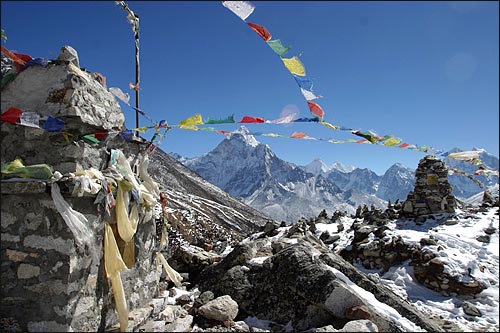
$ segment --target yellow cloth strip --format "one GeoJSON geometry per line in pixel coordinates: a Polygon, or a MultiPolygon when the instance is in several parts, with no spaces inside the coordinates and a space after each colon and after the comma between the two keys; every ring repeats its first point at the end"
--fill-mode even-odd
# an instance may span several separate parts
{"type": "Polygon", "coordinates": [[[181,281],[182,281],[182,277],[175,270],[171,268],[161,252],[157,252],[157,259],[162,263],[165,270],[170,279],[177,287],[181,287],[182,286],[181,281]]]}
{"type": "Polygon", "coordinates": [[[121,257],[115,238],[114,234],[110,225],[106,223],[105,225],[104,246],[104,261],[107,278],[111,280],[117,314],[120,325],[120,331],[125,332],[128,327],[128,310],[120,274],[120,272],[127,269],[127,268],[121,257]]]}

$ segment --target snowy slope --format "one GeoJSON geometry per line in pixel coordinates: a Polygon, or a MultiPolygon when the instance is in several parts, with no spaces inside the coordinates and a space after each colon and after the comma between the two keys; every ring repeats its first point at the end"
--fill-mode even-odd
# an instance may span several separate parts
{"type": "Polygon", "coordinates": [[[221,225],[226,229],[226,232],[233,232],[244,235],[250,232],[253,232],[268,221],[269,217],[237,200],[220,189],[199,176],[167,154],[158,148],[152,156],[148,170],[150,174],[160,185],[164,192],[168,193],[170,207],[178,209],[180,214],[188,216],[183,212],[188,212],[188,215],[194,215],[199,216],[205,220],[221,225]]]}
{"type": "MultiPolygon", "coordinates": [[[[471,277],[488,287],[474,297],[456,296],[458,295],[444,296],[425,287],[417,282],[413,274],[413,267],[406,262],[392,267],[386,273],[376,270],[369,270],[357,263],[357,268],[380,279],[380,281],[423,312],[434,318],[439,318],[450,330],[471,331],[499,331],[499,223],[498,206],[474,212],[457,211],[455,215],[436,215],[436,220],[426,222],[418,225],[412,220],[397,220],[388,224],[387,236],[401,236],[406,243],[419,243],[422,238],[433,238],[437,241],[437,245],[426,245],[425,247],[436,253],[438,258],[445,264],[445,271],[451,275],[459,277],[465,282],[471,277]],[[480,311],[480,316],[473,316],[464,312],[464,306],[472,305],[480,311]],[[491,234],[489,243],[478,241],[478,236],[484,235],[488,227],[491,234]]],[[[335,252],[339,253],[343,249],[349,246],[353,239],[353,232],[350,227],[355,221],[348,217],[342,217],[341,222],[345,227],[345,231],[337,233],[337,224],[316,224],[318,236],[325,231],[340,237],[335,246],[335,252]]]]}

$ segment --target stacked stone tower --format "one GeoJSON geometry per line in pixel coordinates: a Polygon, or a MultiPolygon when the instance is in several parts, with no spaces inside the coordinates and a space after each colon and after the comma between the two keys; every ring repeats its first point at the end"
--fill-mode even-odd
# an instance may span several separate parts
{"type": "Polygon", "coordinates": [[[420,160],[416,173],[416,180],[414,190],[409,193],[407,199],[403,204],[402,213],[406,216],[417,216],[438,213],[453,213],[456,207],[456,202],[455,198],[452,194],[452,187],[448,181],[448,171],[444,163],[438,158],[429,155],[420,160]]]}

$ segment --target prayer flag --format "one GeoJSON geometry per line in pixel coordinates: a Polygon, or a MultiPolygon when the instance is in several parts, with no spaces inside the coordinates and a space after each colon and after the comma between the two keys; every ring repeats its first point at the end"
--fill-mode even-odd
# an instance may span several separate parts
{"type": "Polygon", "coordinates": [[[266,123],[282,124],[294,122],[295,117],[296,115],[294,114],[292,114],[281,118],[269,121],[266,121],[266,123]]]}
{"type": "Polygon", "coordinates": [[[299,59],[299,58],[295,56],[291,58],[281,58],[281,59],[285,66],[290,72],[290,73],[301,76],[305,76],[306,74],[305,69],[302,63],[299,59]]]}
{"type": "Polygon", "coordinates": [[[0,45],[1,51],[3,53],[13,61],[17,64],[15,65],[21,66],[18,68],[22,68],[28,60],[32,60],[30,59],[25,60],[20,57],[14,52],[12,52],[7,49],[2,45],[0,45]]]}
{"type": "Polygon", "coordinates": [[[317,116],[322,119],[324,118],[324,112],[322,108],[316,103],[308,101],[307,103],[309,107],[311,113],[317,116]]]}
{"type": "Polygon", "coordinates": [[[107,132],[96,132],[98,133],[93,133],[95,137],[99,140],[104,140],[108,134],[107,132]]]}
{"type": "Polygon", "coordinates": [[[323,97],[321,96],[316,95],[311,91],[307,90],[301,87],[301,92],[307,101],[310,101],[316,99],[323,97]]]}
{"type": "Polygon", "coordinates": [[[313,83],[311,80],[293,75],[293,76],[299,87],[303,88],[307,90],[312,90],[313,84],[313,83]]]}
{"type": "Polygon", "coordinates": [[[389,146],[393,146],[397,145],[401,143],[401,140],[398,139],[392,136],[389,136],[383,143],[384,145],[389,146]]]}
{"type": "Polygon", "coordinates": [[[267,134],[262,134],[262,136],[276,137],[280,137],[281,135],[273,133],[265,133],[267,134]]]}
{"type": "Polygon", "coordinates": [[[128,142],[131,142],[133,139],[134,135],[132,130],[127,130],[119,132],[119,136],[124,140],[128,142]]]}
{"type": "Polygon", "coordinates": [[[196,114],[182,121],[177,125],[181,127],[182,128],[187,129],[191,129],[196,128],[196,125],[200,125],[203,124],[202,118],[200,114],[196,114]]]}
{"type": "Polygon", "coordinates": [[[232,134],[233,133],[221,130],[215,130],[215,132],[219,133],[226,136],[230,137],[232,134]]]}
{"type": "Polygon", "coordinates": [[[295,132],[289,137],[292,138],[303,138],[307,137],[307,134],[303,132],[295,132]]]}
{"type": "Polygon", "coordinates": [[[128,93],[124,93],[120,88],[114,87],[110,87],[109,90],[113,95],[123,101],[124,103],[129,104],[130,96],[128,93]]]}
{"type": "Polygon", "coordinates": [[[354,134],[358,136],[362,137],[366,139],[373,144],[376,144],[376,140],[373,134],[368,132],[360,132],[359,130],[357,131],[353,131],[352,134],[354,134]]]}
{"type": "Polygon", "coordinates": [[[61,131],[64,126],[64,122],[62,119],[53,117],[50,114],[45,122],[42,126],[42,128],[50,132],[57,132],[61,131]]]}
{"type": "Polygon", "coordinates": [[[225,119],[217,119],[211,118],[209,117],[205,124],[214,124],[231,123],[235,123],[234,119],[234,115],[230,115],[225,119]]]}
{"type": "Polygon", "coordinates": [[[267,40],[266,42],[277,55],[282,56],[286,54],[290,49],[290,47],[287,47],[283,45],[280,39],[275,39],[277,40],[267,40]]]}
{"type": "Polygon", "coordinates": [[[250,16],[254,10],[255,7],[251,2],[247,1],[222,1],[223,6],[224,6],[230,10],[244,21],[245,20],[250,16]]]}
{"type": "Polygon", "coordinates": [[[460,152],[452,153],[446,156],[446,157],[454,159],[462,160],[466,160],[475,158],[479,158],[479,151],[462,151],[464,152],[460,152]]]}
{"type": "Polygon", "coordinates": [[[34,59],[27,61],[20,71],[22,71],[29,67],[36,66],[40,66],[44,67],[44,68],[48,66],[49,60],[47,59],[41,58],[38,58],[34,59]]]}
{"type": "Polygon", "coordinates": [[[23,112],[22,110],[12,107],[9,108],[9,109],[0,115],[0,120],[13,123],[16,123],[22,114],[23,112]]]}
{"type": "Polygon", "coordinates": [[[40,128],[39,124],[40,116],[40,115],[34,112],[23,112],[20,117],[19,120],[20,120],[20,124],[26,126],[40,128]]]}
{"type": "Polygon", "coordinates": [[[319,122],[319,118],[315,117],[313,118],[300,118],[293,121],[294,122],[319,122]]]}
{"type": "Polygon", "coordinates": [[[327,127],[328,127],[333,130],[339,130],[339,126],[333,125],[329,123],[324,121],[320,121],[319,123],[327,127]]]}
{"type": "Polygon", "coordinates": [[[264,27],[253,23],[247,22],[247,25],[253,30],[266,42],[270,40],[272,36],[266,28],[264,27]]]}
{"type": "Polygon", "coordinates": [[[265,123],[264,118],[258,117],[245,116],[238,122],[241,123],[265,123]]]}
{"type": "Polygon", "coordinates": [[[11,81],[15,78],[17,74],[13,72],[11,72],[2,77],[1,82],[1,89],[2,89],[11,81]]]}
{"type": "Polygon", "coordinates": [[[94,134],[87,134],[89,135],[82,136],[82,140],[87,143],[90,144],[96,144],[100,142],[95,136],[94,134]]]}

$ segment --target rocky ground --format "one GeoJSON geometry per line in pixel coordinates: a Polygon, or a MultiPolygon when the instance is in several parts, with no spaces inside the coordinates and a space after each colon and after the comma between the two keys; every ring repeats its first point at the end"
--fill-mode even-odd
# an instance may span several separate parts
{"type": "MultiPolygon", "coordinates": [[[[482,278],[460,279],[449,270],[450,262],[441,258],[443,248],[447,246],[440,236],[424,238],[415,243],[393,231],[411,222],[415,229],[424,226],[434,230],[457,225],[477,214],[489,214],[498,225],[498,207],[494,204],[487,207],[481,207],[453,216],[429,216],[425,219],[400,220],[392,218],[390,209],[384,212],[367,209],[357,217],[348,217],[339,212],[330,218],[321,213],[317,219],[303,220],[292,226],[280,226],[271,222],[239,243],[225,244],[218,243],[195,246],[184,240],[169,256],[169,264],[183,276],[182,286],[177,287],[164,275],[160,290],[148,309],[131,314],[131,327],[136,331],[203,331],[234,332],[291,331],[295,330],[315,332],[354,331],[463,331],[466,326],[448,316],[417,306],[394,285],[381,279],[405,262],[414,268],[415,283],[421,288],[455,300],[464,320],[474,321],[484,310],[473,302],[487,286],[482,278]]],[[[498,226],[491,226],[475,236],[485,242],[487,236],[498,238],[498,226]]]]}

